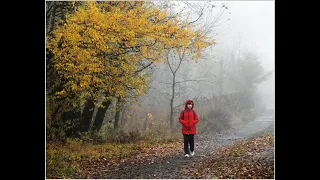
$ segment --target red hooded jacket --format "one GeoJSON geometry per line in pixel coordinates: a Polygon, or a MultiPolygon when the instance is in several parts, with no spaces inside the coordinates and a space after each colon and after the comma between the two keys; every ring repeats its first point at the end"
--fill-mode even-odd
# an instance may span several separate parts
{"type": "Polygon", "coordinates": [[[199,122],[198,116],[195,110],[193,110],[194,106],[193,100],[186,100],[185,105],[185,110],[180,112],[179,122],[182,124],[182,134],[196,134],[196,128],[195,124],[199,122]],[[192,108],[189,110],[187,107],[187,103],[190,101],[192,102],[192,108]],[[184,116],[183,114],[184,112],[184,116]]]}

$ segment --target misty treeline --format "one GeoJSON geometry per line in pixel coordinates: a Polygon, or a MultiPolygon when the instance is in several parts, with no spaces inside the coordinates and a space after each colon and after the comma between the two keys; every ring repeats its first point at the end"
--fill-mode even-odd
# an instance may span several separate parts
{"type": "Polygon", "coordinates": [[[270,77],[271,73],[264,70],[256,54],[249,52],[241,52],[238,46],[222,53],[214,51],[215,45],[214,37],[219,34],[219,24],[223,23],[227,9],[225,4],[215,5],[210,2],[170,2],[106,1],[96,2],[46,1],[46,35],[47,41],[46,54],[46,134],[47,140],[63,140],[67,138],[80,138],[85,140],[101,142],[112,141],[122,142],[138,140],[142,137],[147,138],[171,136],[173,132],[179,132],[180,127],[177,119],[186,99],[193,99],[200,118],[199,133],[212,132],[218,132],[231,126],[233,122],[250,121],[264,108],[260,97],[256,92],[257,86],[270,77]]]}

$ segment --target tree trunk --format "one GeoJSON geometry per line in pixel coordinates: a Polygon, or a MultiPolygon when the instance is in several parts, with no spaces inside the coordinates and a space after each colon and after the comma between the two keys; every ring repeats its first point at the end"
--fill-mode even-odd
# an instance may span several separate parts
{"type": "Polygon", "coordinates": [[[99,131],[101,128],[106,112],[108,109],[111,103],[111,101],[110,100],[106,100],[102,102],[102,105],[105,107],[99,107],[97,113],[95,117],[94,123],[92,129],[92,131],[99,131]]]}
{"type": "Polygon", "coordinates": [[[120,126],[124,126],[125,122],[125,115],[127,111],[127,107],[124,106],[126,105],[122,105],[121,111],[122,111],[120,115],[120,126]]]}
{"type": "Polygon", "coordinates": [[[53,30],[55,23],[55,15],[57,7],[56,4],[57,2],[52,1],[50,5],[52,9],[51,8],[51,12],[49,18],[49,23],[48,21],[49,25],[48,30],[47,32],[49,33],[53,30]]]}
{"type": "Polygon", "coordinates": [[[118,129],[120,115],[121,109],[121,97],[119,97],[117,98],[116,109],[115,119],[114,126],[114,130],[117,131],[118,129]]]}
{"type": "Polygon", "coordinates": [[[88,132],[90,127],[90,123],[92,119],[94,111],[95,106],[93,101],[92,99],[88,99],[86,103],[83,111],[82,118],[80,124],[80,132],[88,132]]]}
{"type": "Polygon", "coordinates": [[[170,110],[171,108],[170,113],[170,126],[172,129],[173,125],[173,105],[175,94],[175,73],[173,73],[173,78],[172,91],[172,95],[170,103],[170,110]]]}

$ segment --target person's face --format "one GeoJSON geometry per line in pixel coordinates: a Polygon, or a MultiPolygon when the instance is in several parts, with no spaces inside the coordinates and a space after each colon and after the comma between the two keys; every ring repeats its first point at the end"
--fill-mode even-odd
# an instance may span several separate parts
{"type": "Polygon", "coordinates": [[[187,104],[188,109],[191,109],[192,108],[192,104],[187,104]]]}

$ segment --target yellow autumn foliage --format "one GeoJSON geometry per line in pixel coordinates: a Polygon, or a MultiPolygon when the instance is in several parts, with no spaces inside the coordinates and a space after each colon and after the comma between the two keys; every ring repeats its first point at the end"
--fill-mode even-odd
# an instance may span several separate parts
{"type": "Polygon", "coordinates": [[[98,2],[91,1],[83,3],[73,14],[67,15],[65,23],[56,27],[47,42],[47,47],[53,54],[52,64],[54,69],[63,83],[63,87],[55,94],[58,98],[62,98],[66,101],[72,101],[75,106],[89,98],[96,100],[100,99],[102,93],[108,93],[108,98],[117,97],[126,97],[129,91],[136,96],[140,96],[144,94],[148,86],[147,74],[141,69],[145,66],[150,63],[163,61],[164,54],[164,50],[172,48],[180,49],[184,48],[188,50],[196,60],[201,56],[201,50],[211,44],[212,40],[203,35],[200,31],[192,31],[193,27],[178,21],[178,17],[168,17],[166,11],[155,8],[149,2],[98,2]]]}

